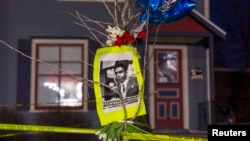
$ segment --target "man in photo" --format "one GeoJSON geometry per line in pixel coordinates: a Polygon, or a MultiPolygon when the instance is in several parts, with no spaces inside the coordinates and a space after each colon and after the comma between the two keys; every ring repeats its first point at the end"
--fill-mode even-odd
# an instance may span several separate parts
{"type": "Polygon", "coordinates": [[[131,96],[138,95],[139,91],[139,88],[137,79],[134,75],[132,76],[128,76],[128,71],[127,73],[128,65],[125,61],[123,62],[120,61],[116,63],[114,68],[115,78],[116,85],[118,86],[119,93],[121,94],[122,98],[131,96]]]}

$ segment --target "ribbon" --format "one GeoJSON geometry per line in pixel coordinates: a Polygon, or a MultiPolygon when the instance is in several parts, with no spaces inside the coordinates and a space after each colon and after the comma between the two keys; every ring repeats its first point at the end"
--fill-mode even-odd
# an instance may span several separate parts
{"type": "MultiPolygon", "coordinates": [[[[48,126],[34,125],[14,124],[0,124],[0,130],[13,130],[18,131],[35,132],[39,133],[40,132],[47,133],[51,132],[56,133],[70,133],[89,134],[95,134],[101,129],[94,129],[76,128],[64,127],[48,126]]],[[[121,134],[121,136],[125,139],[143,140],[162,141],[162,140],[167,141],[208,141],[207,139],[203,138],[198,138],[181,136],[163,135],[154,134],[148,133],[123,131],[121,134]]]]}

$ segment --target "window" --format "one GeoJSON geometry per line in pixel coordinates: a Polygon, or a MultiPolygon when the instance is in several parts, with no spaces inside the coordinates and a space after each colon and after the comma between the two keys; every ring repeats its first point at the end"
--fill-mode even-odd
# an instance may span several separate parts
{"type": "Polygon", "coordinates": [[[83,110],[87,110],[87,105],[82,102],[86,96],[87,92],[87,87],[83,83],[82,78],[86,78],[87,74],[87,62],[87,56],[88,44],[87,40],[69,39],[32,39],[32,54],[31,81],[31,103],[35,103],[31,105],[31,110],[38,110],[51,109],[60,107],[76,109],[83,110]]]}
{"type": "Polygon", "coordinates": [[[178,89],[158,89],[157,92],[157,98],[178,98],[179,97],[179,93],[178,89]]]}
{"type": "Polygon", "coordinates": [[[158,112],[157,117],[159,119],[166,119],[167,115],[167,110],[166,103],[164,102],[158,102],[157,105],[157,114],[158,112]]]}
{"type": "Polygon", "coordinates": [[[173,119],[178,119],[179,117],[179,103],[177,102],[171,102],[171,104],[170,102],[171,107],[170,111],[171,109],[170,114],[171,112],[170,117],[173,119]]]}
{"type": "Polygon", "coordinates": [[[179,74],[178,76],[179,70],[179,66],[178,68],[179,63],[178,56],[179,56],[179,52],[175,50],[169,51],[171,50],[156,50],[157,63],[156,70],[156,82],[160,84],[169,83],[177,83],[180,81],[178,80],[179,74]]]}

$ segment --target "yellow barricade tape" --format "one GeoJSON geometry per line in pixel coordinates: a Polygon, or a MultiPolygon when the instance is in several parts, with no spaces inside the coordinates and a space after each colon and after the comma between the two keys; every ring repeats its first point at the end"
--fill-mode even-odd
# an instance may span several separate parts
{"type": "Polygon", "coordinates": [[[76,128],[61,127],[47,126],[31,125],[12,124],[0,124],[0,129],[5,130],[12,130],[23,131],[40,132],[48,132],[65,133],[76,133],[93,134],[98,130],[94,129],[90,129],[76,128]]]}
{"type": "MultiPolygon", "coordinates": [[[[31,125],[12,124],[0,124],[0,130],[13,130],[20,131],[39,132],[45,132],[64,133],[70,133],[89,134],[94,134],[99,130],[97,129],[89,129],[79,128],[61,127],[49,126],[31,125]]],[[[164,140],[165,141],[208,141],[207,139],[203,138],[185,137],[181,136],[163,135],[151,134],[133,133],[128,132],[124,131],[122,135],[125,139],[144,140],[160,141],[164,140]]]]}
{"type": "Polygon", "coordinates": [[[0,135],[0,138],[4,137],[8,137],[20,135],[22,133],[17,133],[19,134],[8,134],[0,135]]]}

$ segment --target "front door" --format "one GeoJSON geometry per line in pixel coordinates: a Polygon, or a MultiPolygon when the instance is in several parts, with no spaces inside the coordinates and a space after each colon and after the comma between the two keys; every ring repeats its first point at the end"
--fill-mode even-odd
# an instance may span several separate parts
{"type": "Polygon", "coordinates": [[[156,129],[171,130],[183,128],[183,105],[182,72],[182,49],[161,48],[157,48],[153,50],[154,56],[154,86],[155,90],[154,99],[154,111],[155,127],[156,129]]]}

